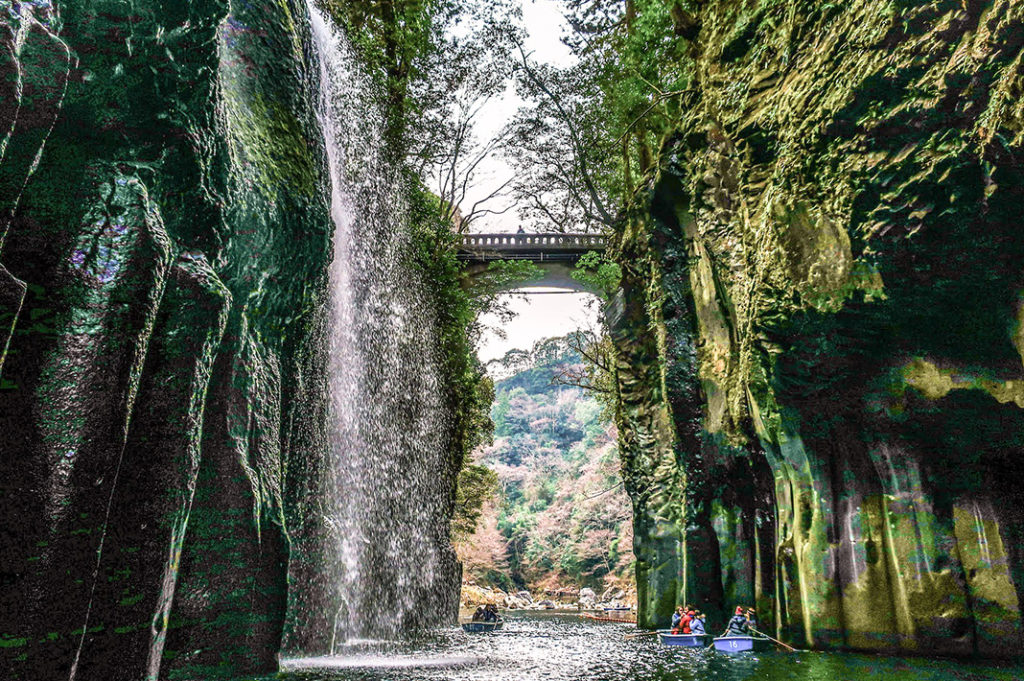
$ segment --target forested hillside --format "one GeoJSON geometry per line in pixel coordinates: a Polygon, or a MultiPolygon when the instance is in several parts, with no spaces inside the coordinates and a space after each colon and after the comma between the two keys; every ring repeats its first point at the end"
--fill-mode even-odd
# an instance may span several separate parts
{"type": "Polygon", "coordinates": [[[476,453],[479,462],[497,473],[497,494],[485,504],[476,532],[457,547],[464,564],[466,579],[508,590],[526,588],[534,592],[589,586],[599,593],[609,586],[628,586],[632,581],[632,538],[629,500],[620,482],[615,429],[594,394],[558,381],[582,362],[564,337],[539,342],[532,352],[513,351],[487,367],[496,380],[492,417],[495,423],[494,442],[476,453]]]}

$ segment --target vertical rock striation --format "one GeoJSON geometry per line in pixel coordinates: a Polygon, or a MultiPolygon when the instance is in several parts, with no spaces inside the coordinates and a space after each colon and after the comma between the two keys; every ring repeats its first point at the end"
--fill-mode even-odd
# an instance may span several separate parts
{"type": "MultiPolygon", "coordinates": [[[[676,133],[665,142],[660,169],[617,245],[623,265],[654,286],[624,286],[623,326],[614,334],[619,348],[624,461],[637,511],[639,578],[652,591],[666,583],[645,557],[673,553],[658,537],[674,536],[685,588],[678,596],[721,608],[756,602],[765,626],[802,644],[945,654],[1018,655],[1022,652],[1020,598],[1024,583],[1020,478],[1024,414],[1020,293],[1023,247],[1018,214],[1024,194],[1022,87],[1024,10],[1014,2],[784,2],[734,0],[696,5],[692,46],[697,74],[676,133]],[[677,507],[663,511],[651,497],[659,479],[685,481],[685,490],[659,492],[677,507]],[[674,523],[655,537],[645,530],[653,516],[674,523]],[[636,345],[646,330],[648,348],[636,345]]],[[[642,599],[645,622],[665,620],[666,606],[642,599]]]]}
{"type": "Polygon", "coordinates": [[[226,0],[138,1],[88,0],[80,2],[13,2],[0,5],[0,541],[0,677],[31,681],[233,677],[274,671],[284,629],[292,540],[316,542],[307,521],[315,512],[325,453],[325,291],[331,232],[322,134],[313,111],[318,84],[311,79],[308,27],[304,3],[230,3],[226,0]]]}

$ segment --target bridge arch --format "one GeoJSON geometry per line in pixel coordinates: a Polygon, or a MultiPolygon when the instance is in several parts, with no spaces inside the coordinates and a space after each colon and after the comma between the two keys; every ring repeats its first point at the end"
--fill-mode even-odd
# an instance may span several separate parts
{"type": "Polygon", "coordinates": [[[607,247],[607,238],[593,234],[553,234],[521,233],[468,234],[462,236],[457,257],[466,264],[466,274],[470,277],[478,276],[487,270],[492,262],[506,260],[516,260],[532,262],[543,272],[543,278],[510,286],[508,290],[527,288],[565,289],[576,292],[596,294],[602,293],[571,277],[578,260],[588,252],[603,253],[607,247]]]}

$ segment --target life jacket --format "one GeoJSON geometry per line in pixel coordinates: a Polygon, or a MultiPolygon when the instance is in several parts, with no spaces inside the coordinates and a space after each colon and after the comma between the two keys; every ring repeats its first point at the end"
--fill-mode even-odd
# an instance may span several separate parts
{"type": "Polygon", "coordinates": [[[688,613],[681,618],[680,625],[681,632],[684,634],[688,634],[692,632],[690,628],[692,620],[691,615],[688,613]]]}

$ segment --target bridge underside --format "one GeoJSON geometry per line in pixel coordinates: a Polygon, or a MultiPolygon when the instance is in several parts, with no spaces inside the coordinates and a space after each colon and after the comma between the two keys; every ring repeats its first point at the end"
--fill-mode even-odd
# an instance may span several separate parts
{"type": "MultiPolygon", "coordinates": [[[[546,292],[555,292],[562,290],[584,293],[595,293],[592,289],[572,277],[575,266],[576,259],[557,261],[551,260],[533,261],[543,274],[542,278],[516,283],[502,289],[504,291],[512,291],[537,288],[551,290],[546,292]]],[[[487,261],[469,261],[465,271],[467,276],[471,278],[484,273],[493,261],[511,259],[509,258],[494,258],[487,261]]]]}
{"type": "Polygon", "coordinates": [[[571,276],[577,262],[585,254],[591,252],[603,252],[607,246],[606,240],[599,235],[587,234],[544,234],[519,233],[515,234],[471,234],[463,236],[458,258],[467,264],[466,273],[470,278],[483,274],[494,261],[526,261],[534,263],[544,274],[540,279],[520,283],[507,287],[509,291],[530,288],[550,289],[554,292],[561,290],[590,293],[596,293],[571,276]]]}

